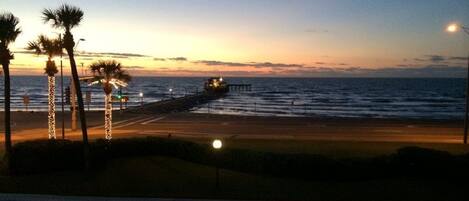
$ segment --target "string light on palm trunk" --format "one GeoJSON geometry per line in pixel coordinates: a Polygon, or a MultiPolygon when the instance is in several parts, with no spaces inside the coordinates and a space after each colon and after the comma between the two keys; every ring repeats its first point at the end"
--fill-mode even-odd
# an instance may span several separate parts
{"type": "Polygon", "coordinates": [[[107,94],[106,93],[105,100],[105,139],[107,140],[111,140],[112,138],[112,97],[111,93],[107,94]]]}
{"type": "MultiPolygon", "coordinates": [[[[88,85],[101,85],[105,93],[105,126],[104,124],[105,132],[105,140],[112,140],[112,88],[118,89],[129,85],[127,83],[131,78],[129,74],[121,68],[121,64],[114,61],[99,61],[90,65],[90,69],[94,76],[92,80],[88,85]]],[[[120,92],[116,97],[119,101],[122,101],[122,95],[120,92]]]]}
{"type": "Polygon", "coordinates": [[[49,107],[48,122],[49,130],[48,135],[49,133],[49,139],[56,139],[56,131],[55,126],[56,128],[55,121],[55,76],[48,76],[48,82],[49,86],[48,91],[48,101],[49,107]]]}

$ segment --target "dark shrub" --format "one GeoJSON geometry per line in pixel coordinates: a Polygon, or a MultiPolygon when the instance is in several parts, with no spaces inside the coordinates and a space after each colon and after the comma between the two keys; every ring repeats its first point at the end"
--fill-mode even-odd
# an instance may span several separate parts
{"type": "Polygon", "coordinates": [[[37,140],[35,141],[29,141],[16,144],[13,148],[11,162],[11,164],[16,173],[25,174],[42,172],[59,171],[57,170],[82,169],[83,161],[82,143],[63,140],[37,140]]]}
{"type": "MultiPolygon", "coordinates": [[[[209,146],[186,141],[164,138],[149,137],[145,138],[138,138],[116,139],[110,142],[101,139],[91,143],[91,162],[94,168],[104,167],[107,160],[125,157],[152,156],[156,155],[177,158],[188,161],[207,165],[216,166],[237,171],[266,175],[304,179],[325,180],[344,180],[390,178],[401,176],[413,177],[466,175],[465,170],[469,168],[469,155],[455,156],[445,152],[415,147],[409,147],[401,149],[394,154],[367,159],[344,159],[338,160],[319,155],[305,154],[289,154],[262,152],[250,150],[228,148],[215,152],[209,146]]],[[[19,174],[37,173],[61,170],[73,170],[80,169],[83,163],[81,142],[39,140],[19,143],[14,146],[12,161],[13,166],[19,174]]]]}
{"type": "MultiPolygon", "coordinates": [[[[415,147],[406,147],[400,149],[394,154],[388,157],[388,166],[394,169],[394,173],[395,172],[400,175],[413,176],[429,176],[433,177],[448,176],[454,176],[460,173],[464,173],[463,170],[468,168],[468,159],[464,160],[461,156],[455,156],[447,152],[423,148],[415,147]]],[[[467,174],[463,174],[458,176],[463,176],[467,174]]]]}

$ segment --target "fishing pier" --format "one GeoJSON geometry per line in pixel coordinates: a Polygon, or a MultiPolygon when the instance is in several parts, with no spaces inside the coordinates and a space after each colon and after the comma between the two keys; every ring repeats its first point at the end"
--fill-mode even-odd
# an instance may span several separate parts
{"type": "Polygon", "coordinates": [[[228,91],[251,91],[251,84],[228,84],[227,87],[228,87],[228,91]]]}

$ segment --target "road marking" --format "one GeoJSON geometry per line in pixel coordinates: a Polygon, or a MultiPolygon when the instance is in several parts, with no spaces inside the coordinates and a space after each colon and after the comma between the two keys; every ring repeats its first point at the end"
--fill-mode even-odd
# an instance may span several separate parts
{"type": "Polygon", "coordinates": [[[141,118],[143,117],[135,117],[130,119],[129,119],[116,122],[113,123],[114,125],[117,124],[125,123],[126,122],[137,119],[141,118]]]}
{"type": "MultiPolygon", "coordinates": [[[[132,118],[116,122],[113,122],[113,125],[115,125],[123,123],[137,119],[141,118],[143,117],[136,117],[132,118]]],[[[90,129],[93,129],[104,128],[104,125],[100,125],[98,126],[90,127],[90,129]]]]}
{"type": "Polygon", "coordinates": [[[157,121],[161,120],[167,117],[165,116],[157,118],[147,121],[146,121],[140,124],[144,125],[157,121]]]}
{"type": "Polygon", "coordinates": [[[141,119],[134,121],[133,121],[129,123],[113,127],[114,129],[128,126],[139,123],[145,121],[149,120],[150,119],[155,118],[153,117],[149,117],[147,118],[141,119]]]}

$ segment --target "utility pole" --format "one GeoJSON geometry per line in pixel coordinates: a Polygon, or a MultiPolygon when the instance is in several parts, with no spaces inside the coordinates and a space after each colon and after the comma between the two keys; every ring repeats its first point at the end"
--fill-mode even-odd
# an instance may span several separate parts
{"type": "MultiPolygon", "coordinates": [[[[62,129],[62,139],[65,139],[65,122],[64,105],[64,86],[63,69],[63,49],[61,49],[60,56],[60,68],[61,86],[61,111],[62,129]]],[[[61,46],[62,44],[62,34],[59,34],[59,39],[61,42],[61,46]]]]}
{"type": "MultiPolygon", "coordinates": [[[[464,126],[464,132],[463,143],[466,144],[467,144],[468,132],[469,114],[469,56],[468,54],[467,61],[467,65],[466,86],[465,103],[465,107],[464,126]]],[[[469,37],[469,27],[461,25],[456,23],[452,23],[447,26],[446,31],[452,33],[457,32],[460,30],[461,30],[467,34],[468,34],[469,37]]]]}
{"type": "Polygon", "coordinates": [[[465,102],[466,100],[465,109],[464,127],[464,138],[463,140],[464,144],[467,144],[468,133],[469,113],[469,92],[469,55],[468,53],[467,62],[467,69],[466,86],[466,93],[465,102]]]}

